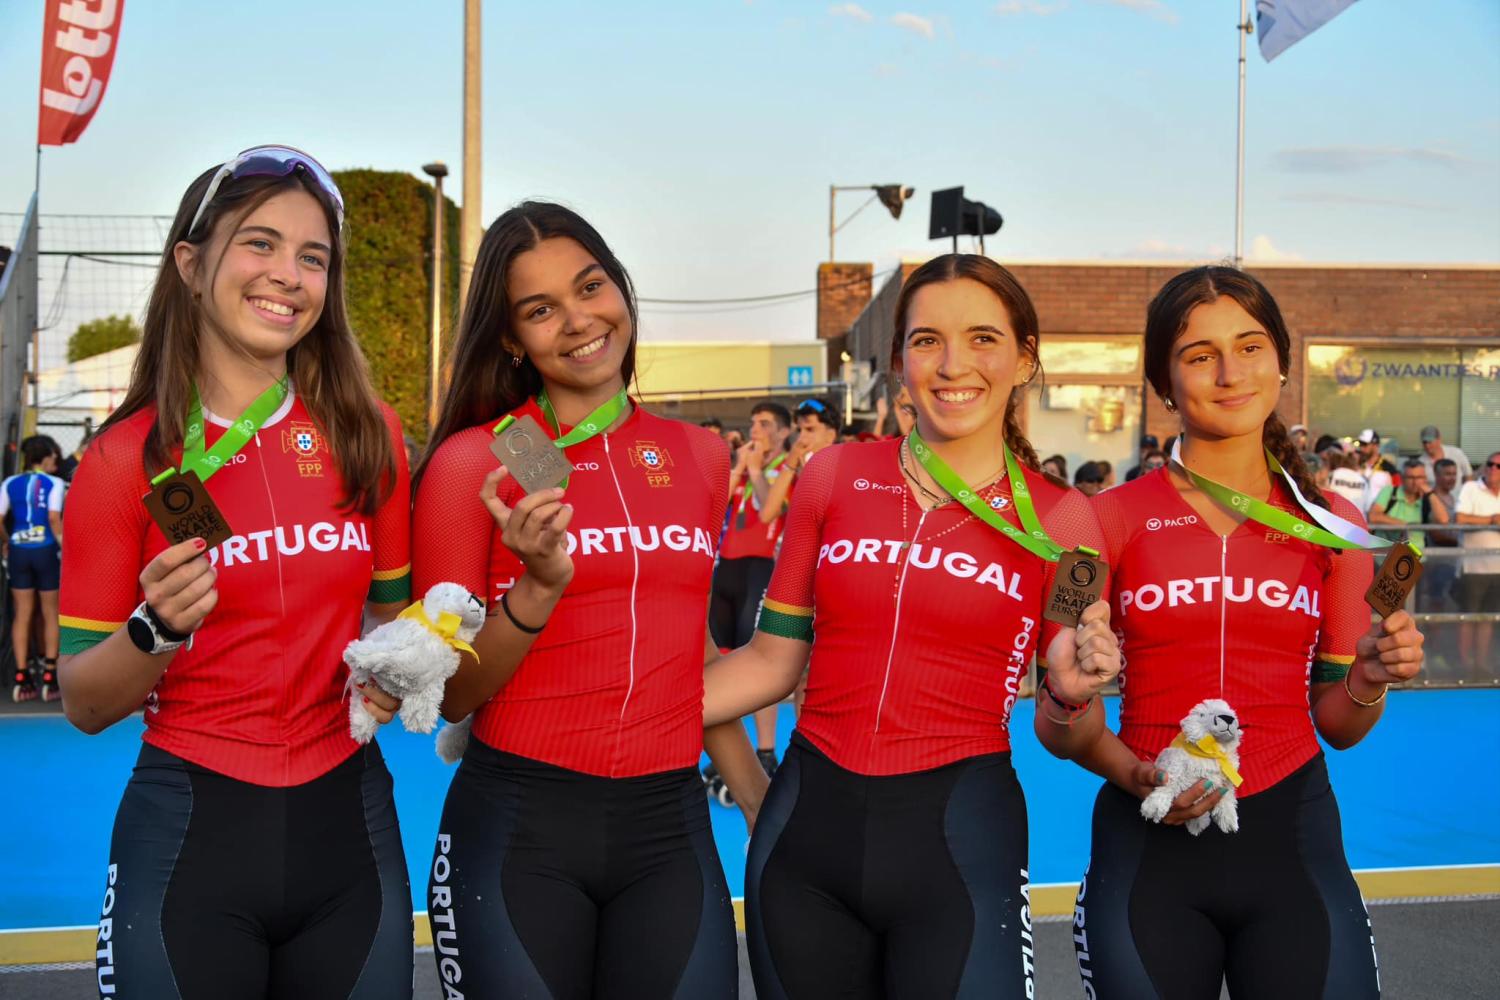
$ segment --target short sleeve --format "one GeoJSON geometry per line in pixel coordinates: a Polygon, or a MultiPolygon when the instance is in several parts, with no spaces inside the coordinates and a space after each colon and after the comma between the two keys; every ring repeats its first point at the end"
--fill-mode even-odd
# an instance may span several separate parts
{"type": "Polygon", "coordinates": [[[65,482],[59,477],[49,476],[48,479],[50,488],[48,497],[47,508],[49,512],[61,512],[63,508],[63,502],[67,486],[65,482]]]}
{"type": "Polygon", "coordinates": [[[772,635],[809,642],[813,641],[814,585],[824,521],[839,462],[838,449],[829,448],[827,457],[807,463],[799,476],[796,501],[790,507],[778,557],[761,608],[756,629],[772,635]]]}
{"type": "MultiPolygon", "coordinates": [[[[1339,551],[1331,556],[1324,583],[1322,619],[1311,675],[1313,683],[1327,683],[1341,680],[1355,660],[1357,642],[1371,627],[1371,614],[1364,597],[1374,577],[1374,561],[1370,552],[1356,549],[1339,551]]],[[[1341,495],[1325,493],[1333,513],[1356,525],[1365,526],[1365,518],[1341,495]]]]}
{"type": "Polygon", "coordinates": [[[1378,491],[1371,508],[1379,507],[1383,510],[1390,501],[1390,498],[1393,491],[1393,487],[1387,486],[1378,491]]]}
{"type": "Polygon", "coordinates": [[[730,467],[728,447],[717,435],[705,429],[689,425],[687,429],[691,451],[701,474],[711,490],[710,507],[711,512],[710,533],[714,534],[724,522],[727,507],[730,467]]]}
{"type": "Polygon", "coordinates": [[[120,424],[94,440],[79,465],[64,516],[64,534],[70,541],[63,549],[60,596],[61,654],[68,655],[83,652],[121,628],[141,599],[138,579],[143,565],[144,542],[150,525],[142,499],[148,488],[142,464],[142,440],[129,424],[120,424]]]}
{"type": "Polygon", "coordinates": [[[4,480],[0,485],[0,518],[7,516],[10,511],[10,486],[14,478],[13,476],[4,480]]]}
{"type": "Polygon", "coordinates": [[[1480,485],[1472,482],[1464,484],[1461,488],[1456,501],[1456,513],[1471,515],[1479,515],[1477,490],[1480,485]]]}
{"type": "MultiPolygon", "coordinates": [[[[1108,563],[1110,548],[1094,508],[1081,492],[1070,489],[1062,493],[1041,518],[1043,526],[1049,536],[1060,545],[1070,550],[1083,546],[1099,552],[1108,563]]],[[[1037,655],[1039,664],[1045,666],[1045,652],[1053,639],[1065,626],[1044,619],[1038,640],[1037,655]]],[[[1059,564],[1049,561],[1044,565],[1043,600],[1050,594],[1059,564]]],[[[1033,487],[1033,493],[1050,487],[1039,483],[1033,487]]],[[[1100,595],[1107,599],[1108,589],[1100,595]]]]}
{"type": "MultiPolygon", "coordinates": [[[[499,464],[488,449],[488,427],[476,427],[460,432],[443,442],[426,466],[417,489],[412,520],[412,581],[415,594],[422,595],[435,583],[450,582],[460,584],[489,604],[494,521],[479,496],[484,479],[499,464]]],[[[512,561],[512,576],[519,576],[523,566],[507,549],[504,556],[512,561]]]]}
{"type": "Polygon", "coordinates": [[[374,550],[374,564],[368,600],[378,604],[405,603],[411,599],[411,569],[410,546],[411,511],[409,470],[400,417],[389,407],[381,403],[381,412],[391,440],[395,471],[390,491],[375,514],[372,526],[372,546],[374,550]]]}

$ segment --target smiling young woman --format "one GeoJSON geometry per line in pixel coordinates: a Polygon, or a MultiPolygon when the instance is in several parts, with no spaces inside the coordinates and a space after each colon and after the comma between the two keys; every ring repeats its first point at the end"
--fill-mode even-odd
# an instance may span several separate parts
{"type": "MultiPolygon", "coordinates": [[[[407,997],[411,981],[410,900],[389,775],[375,741],[361,747],[349,737],[343,647],[359,635],[363,615],[380,622],[399,611],[409,594],[409,488],[399,420],[375,396],[343,304],[342,198],[328,173],[307,154],[284,147],[258,147],[204,173],[187,188],[169,233],[126,398],[94,438],[77,471],[65,511],[60,678],[68,719],[95,734],[146,705],[144,745],[119,807],[112,840],[98,963],[101,993],[182,998],[407,997]],[[180,468],[197,476],[234,534],[212,550],[198,537],[170,546],[141,501],[154,482],[180,468]]],[[[373,716],[386,722],[399,703],[372,685],[361,694],[373,716]]]]}
{"type": "Polygon", "coordinates": [[[1338,812],[1317,737],[1342,750],[1359,741],[1380,718],[1386,685],[1413,677],[1421,666],[1421,635],[1403,610],[1372,626],[1363,597],[1373,574],[1362,514],[1340,496],[1319,492],[1275,411],[1291,362],[1291,339],[1273,297],[1253,276],[1229,267],[1200,267],[1168,280],[1147,309],[1145,344],[1146,376],[1169,409],[1182,417],[1183,435],[1172,463],[1093,498],[1107,544],[1114,623],[1128,657],[1119,736],[1101,728],[1093,742],[1053,749],[1109,779],[1095,803],[1091,862],[1079,897],[1075,941],[1084,982],[1100,999],[1148,997],[1181,1000],[1217,995],[1226,977],[1232,996],[1372,999],[1379,994],[1368,919],[1343,852],[1338,812]],[[1141,818],[1139,801],[1166,780],[1153,763],[1195,704],[1220,697],[1235,709],[1245,734],[1239,768],[1183,792],[1160,825],[1141,818]],[[1212,809],[1233,782],[1240,829],[1189,835],[1181,824],[1212,809]]]}
{"type": "Polygon", "coordinates": [[[1050,664],[1048,708],[1079,734],[1103,726],[1093,695],[1118,671],[1119,653],[1102,600],[1087,609],[1076,630],[1041,620],[1061,546],[1102,545],[1087,500],[1045,478],[1016,420],[1017,403],[1037,368],[1038,323],[1031,302],[1009,271],[985,257],[946,254],[913,271],[897,300],[892,362],[914,409],[916,423],[907,438],[825,447],[803,469],[780,555],[752,642],[709,666],[704,704],[705,724],[721,722],[785,698],[807,668],[807,694],[798,726],[756,825],[747,862],[747,934],[757,995],[764,998],[927,996],[1022,998],[1033,994],[1025,918],[1027,839],[1025,804],[1010,758],[1009,715],[1034,652],[1050,664]]]}
{"type": "Polygon", "coordinates": [[[733,997],[738,982],[733,916],[696,763],[705,744],[751,820],[764,790],[765,776],[739,723],[705,733],[700,710],[714,546],[727,505],[728,455],[717,435],[704,428],[647,414],[625,393],[635,368],[637,313],[629,277],[597,230],[563,206],[528,201],[499,216],[482,240],[454,356],[452,387],[418,476],[414,563],[417,586],[453,579],[486,599],[491,615],[447,687],[443,711],[450,722],[474,713],[472,737],[447,794],[433,862],[428,909],[452,950],[435,953],[441,975],[473,995],[733,997]],[[572,469],[564,488],[524,493],[489,450],[507,415],[532,417],[559,442],[572,469]]]}

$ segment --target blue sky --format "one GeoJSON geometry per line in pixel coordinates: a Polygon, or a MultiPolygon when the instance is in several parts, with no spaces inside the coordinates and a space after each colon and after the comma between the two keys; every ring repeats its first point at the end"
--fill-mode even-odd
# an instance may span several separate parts
{"type": "MultiPolygon", "coordinates": [[[[1229,254],[1233,236],[1237,0],[999,0],[965,5],[907,0],[834,4],[734,0],[592,3],[485,4],[484,214],[487,220],[523,196],[559,198],[587,214],[615,246],[644,296],[668,298],[747,296],[811,288],[826,250],[827,185],[902,182],[919,189],[899,223],[872,205],[839,234],[839,258],[886,266],[942,248],[925,238],[930,190],[959,184],[1003,211],[1007,225],[988,247],[1000,259],[1205,258],[1229,254]]],[[[195,173],[252,143],[277,140],[307,148],[330,166],[416,170],[429,159],[446,159],[456,195],[461,151],[462,4],[260,0],[256,5],[134,1],[127,6],[114,73],[100,111],[79,143],[43,154],[43,211],[169,213],[195,173]]],[[[1490,0],[1363,0],[1268,65],[1250,48],[1247,135],[1246,249],[1252,257],[1317,261],[1500,262],[1500,5],[1490,0]]],[[[31,188],[42,2],[2,0],[0,25],[0,211],[22,211],[31,188]]],[[[802,339],[812,335],[813,303],[805,298],[767,309],[646,311],[647,334],[676,338],[802,339]]],[[[861,199],[840,195],[841,218],[861,199]]]]}

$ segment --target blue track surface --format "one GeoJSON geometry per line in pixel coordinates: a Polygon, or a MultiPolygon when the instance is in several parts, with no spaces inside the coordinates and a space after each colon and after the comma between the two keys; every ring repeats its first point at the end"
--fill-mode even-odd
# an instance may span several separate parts
{"type": "MultiPolygon", "coordinates": [[[[1329,766],[1342,810],[1348,856],[1354,869],[1500,863],[1500,804],[1486,775],[1500,754],[1500,692],[1418,691],[1392,694],[1385,719],[1361,745],[1346,753],[1329,753],[1329,766]],[[1433,767],[1444,732],[1460,738],[1463,766],[1433,767]]],[[[0,929],[87,925],[96,922],[114,810],[138,749],[141,721],[135,717],[96,737],[83,736],[57,716],[17,716],[0,719],[0,753],[13,763],[3,821],[6,849],[0,857],[0,929]]],[[[1015,708],[1016,762],[1029,805],[1033,883],[1070,882],[1080,877],[1087,860],[1090,813],[1099,781],[1073,765],[1050,759],[1031,734],[1032,702],[1023,700],[1015,708]]],[[[425,910],[426,873],[442,803],[452,771],[433,754],[431,741],[388,726],[379,739],[393,774],[417,910],[425,910]]],[[[712,806],[714,831],[732,893],[742,895],[745,830],[738,811],[712,806]]],[[[783,708],[779,744],[784,746],[792,725],[791,709],[783,708]]]]}

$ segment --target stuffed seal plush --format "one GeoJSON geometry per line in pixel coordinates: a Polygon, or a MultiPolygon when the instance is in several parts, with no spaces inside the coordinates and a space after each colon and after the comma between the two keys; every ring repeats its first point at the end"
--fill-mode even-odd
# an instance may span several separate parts
{"type": "Polygon", "coordinates": [[[1170,810],[1178,794],[1207,779],[1224,790],[1219,802],[1207,813],[1189,820],[1186,825],[1190,834],[1199,835],[1212,822],[1224,833],[1238,831],[1237,804],[1235,790],[1243,781],[1238,771],[1241,733],[1237,715],[1223,699],[1209,699],[1197,704],[1181,722],[1181,732],[1156,758],[1156,766],[1167,774],[1167,783],[1157,787],[1143,801],[1140,809],[1142,817],[1159,823],[1170,810]]]}
{"type": "MultiPolygon", "coordinates": [[[[461,585],[440,582],[431,587],[421,601],[408,607],[395,619],[376,628],[363,637],[349,643],[342,656],[350,671],[349,686],[374,681],[380,688],[403,701],[399,713],[405,728],[411,732],[430,733],[436,724],[446,681],[457,671],[461,650],[475,653],[470,644],[485,622],[484,604],[461,585]]],[[[350,736],[362,745],[372,738],[379,726],[359,699],[350,697],[350,736]]]]}

